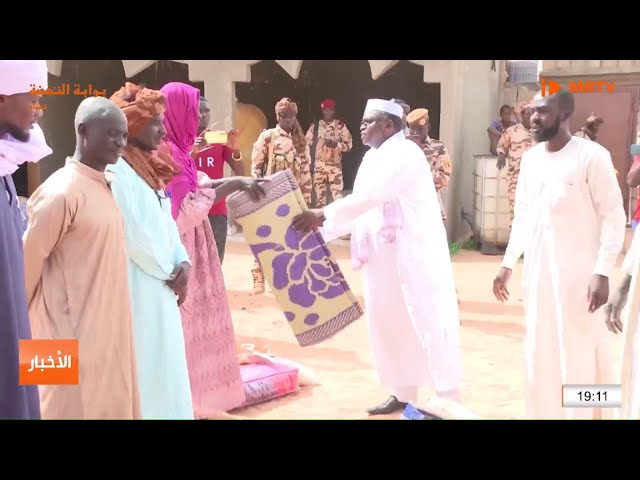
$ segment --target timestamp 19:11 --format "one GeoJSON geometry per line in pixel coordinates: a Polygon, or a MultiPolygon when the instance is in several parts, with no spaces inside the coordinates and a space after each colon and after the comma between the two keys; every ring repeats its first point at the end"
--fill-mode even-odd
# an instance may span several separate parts
{"type": "Polygon", "coordinates": [[[562,406],[568,408],[620,408],[622,398],[621,385],[617,384],[585,385],[579,385],[571,384],[562,386],[562,406]]]}

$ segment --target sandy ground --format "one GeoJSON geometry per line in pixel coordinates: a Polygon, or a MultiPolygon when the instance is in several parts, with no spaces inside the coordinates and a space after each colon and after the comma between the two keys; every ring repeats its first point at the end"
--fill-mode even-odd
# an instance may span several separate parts
{"type": "MultiPolygon", "coordinates": [[[[298,345],[269,288],[264,295],[252,296],[250,270],[253,258],[241,235],[229,238],[223,267],[238,343],[252,343],[261,349],[270,349],[273,354],[286,357],[312,368],[322,382],[320,386],[304,387],[298,393],[233,412],[240,416],[259,419],[368,419],[365,409],[386,399],[390,393],[379,386],[370,355],[366,322],[363,317],[330,340],[319,345],[303,348],[298,345]]],[[[462,251],[453,259],[460,304],[462,327],[461,335],[465,374],[463,386],[463,404],[482,418],[523,418],[524,412],[522,359],[524,329],[520,287],[521,263],[515,271],[511,283],[511,300],[505,305],[498,303],[492,295],[492,281],[499,267],[500,257],[484,256],[474,251],[462,251]]],[[[330,246],[351,287],[362,302],[361,275],[350,268],[347,242],[330,246]]],[[[610,288],[617,286],[620,275],[617,271],[610,288]]],[[[421,394],[427,398],[428,391],[421,394]]],[[[621,344],[618,338],[618,351],[621,344]]]]}

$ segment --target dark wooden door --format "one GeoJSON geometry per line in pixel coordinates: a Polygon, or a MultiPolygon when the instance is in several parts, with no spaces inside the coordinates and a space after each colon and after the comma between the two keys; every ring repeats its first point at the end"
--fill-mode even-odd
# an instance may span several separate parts
{"type": "Polygon", "coordinates": [[[586,119],[592,112],[602,117],[604,121],[599,130],[596,141],[608,149],[611,154],[614,166],[618,172],[618,180],[623,197],[625,210],[628,215],[630,192],[626,182],[626,177],[632,161],[630,154],[630,145],[636,142],[636,125],[638,110],[638,101],[639,87],[619,87],[612,93],[575,93],[576,109],[571,124],[571,130],[573,134],[584,126],[586,119]]]}

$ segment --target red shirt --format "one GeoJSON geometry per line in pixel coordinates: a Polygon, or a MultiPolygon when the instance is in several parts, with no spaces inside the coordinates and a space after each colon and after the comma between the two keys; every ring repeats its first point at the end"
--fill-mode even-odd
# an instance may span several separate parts
{"type": "MultiPolygon", "coordinates": [[[[227,145],[217,144],[213,144],[202,150],[197,155],[195,160],[197,168],[208,175],[213,180],[223,179],[224,174],[224,163],[230,162],[233,152],[227,145]]],[[[226,199],[214,204],[209,212],[209,216],[218,215],[227,215],[226,199]]]]}

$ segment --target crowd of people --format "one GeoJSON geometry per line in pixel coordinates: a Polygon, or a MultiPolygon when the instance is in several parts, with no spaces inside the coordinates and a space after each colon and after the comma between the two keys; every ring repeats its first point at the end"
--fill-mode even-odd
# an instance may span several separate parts
{"type": "Polygon", "coordinates": [[[7,418],[118,418],[125,419],[148,418],[176,419],[215,418],[243,404],[245,397],[237,356],[234,332],[218,252],[208,214],[214,202],[240,190],[257,200],[266,194],[259,181],[246,176],[215,180],[198,171],[192,155],[200,118],[200,90],[185,84],[173,82],[156,91],[128,83],[110,98],[92,97],[83,100],[75,115],[76,148],[72,156],[31,195],[28,204],[28,223],[24,234],[11,175],[24,161],[37,161],[51,153],[37,124],[43,113],[30,106],[41,99],[24,88],[31,83],[47,84],[46,61],[1,61],[0,66],[0,121],[3,133],[0,162],[7,201],[3,202],[2,289],[9,316],[3,320],[0,416],[7,418]],[[16,369],[18,339],[75,339],[79,340],[80,372],[78,385],[19,386],[16,369]]]}
{"type": "MultiPolygon", "coordinates": [[[[304,131],[297,120],[298,106],[287,97],[275,104],[277,126],[261,133],[252,150],[251,176],[244,176],[236,131],[229,131],[226,145],[208,142],[209,104],[195,87],[172,81],[157,91],[128,82],[109,98],[87,97],[77,109],[74,124],[77,147],[64,166],[45,180],[29,198],[25,232],[12,175],[23,162],[36,162],[52,153],[38,125],[43,111],[31,108],[41,98],[28,91],[29,84],[47,85],[46,61],[0,61],[0,248],[0,299],[4,311],[0,328],[0,418],[55,419],[201,419],[222,417],[245,402],[232,320],[221,267],[226,238],[227,214],[223,199],[235,192],[245,192],[255,203],[266,195],[271,175],[287,169],[293,173],[308,209],[293,218],[292,227],[302,233],[318,229],[326,241],[350,235],[352,263],[364,278],[364,301],[376,371],[391,397],[368,410],[370,415],[391,414],[417,402],[422,387],[442,398],[461,403],[462,370],[458,303],[445,226],[447,217],[441,195],[451,176],[451,160],[444,143],[429,136],[429,111],[423,107],[413,109],[401,99],[370,99],[364,110],[359,135],[368,149],[358,170],[352,194],[342,197],[341,155],[352,148],[352,135],[335,114],[335,100],[321,101],[322,119],[304,131]],[[78,385],[20,385],[18,379],[18,343],[28,339],[79,339],[80,372],[78,385]],[[223,179],[223,163],[229,163],[238,176],[223,179]]],[[[511,271],[524,253],[525,372],[528,418],[608,418],[608,410],[596,408],[562,408],[561,384],[616,384],[608,344],[622,328],[621,311],[631,291],[632,331],[640,311],[640,288],[634,281],[640,262],[640,240],[635,239],[625,263],[626,280],[609,304],[609,281],[623,244],[626,224],[622,198],[609,152],[588,135],[572,135],[568,127],[575,109],[573,95],[563,91],[521,105],[522,120],[503,128],[496,142],[499,169],[507,166],[513,219],[510,241],[492,290],[499,301],[508,301],[511,271]]],[[[627,411],[640,412],[634,341],[629,342],[623,377],[627,411]]],[[[252,270],[255,295],[265,292],[265,274],[257,260],[252,270]]]]}

